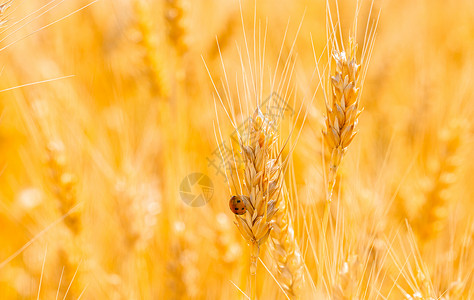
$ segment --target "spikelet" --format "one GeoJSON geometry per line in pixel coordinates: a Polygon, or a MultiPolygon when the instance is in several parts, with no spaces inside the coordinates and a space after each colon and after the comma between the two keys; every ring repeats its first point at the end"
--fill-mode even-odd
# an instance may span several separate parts
{"type": "Polygon", "coordinates": [[[277,207],[277,211],[271,223],[272,224],[271,239],[272,253],[277,265],[279,282],[285,291],[288,297],[293,298],[297,297],[301,289],[303,281],[303,262],[293,227],[293,222],[289,214],[286,201],[284,196],[278,198],[277,207]]]}
{"type": "Polygon", "coordinates": [[[329,161],[328,186],[329,198],[330,200],[335,184],[338,168],[346,151],[348,146],[352,141],[356,134],[355,130],[361,110],[359,108],[359,101],[360,79],[359,81],[360,66],[357,62],[356,58],[357,46],[351,38],[349,53],[333,51],[333,58],[336,63],[336,68],[335,75],[331,77],[331,93],[332,99],[331,103],[326,103],[326,109],[327,113],[326,120],[326,128],[323,132],[331,157],[329,161]]]}
{"type": "Polygon", "coordinates": [[[244,161],[244,168],[245,172],[243,189],[245,194],[241,196],[246,206],[246,213],[242,216],[235,215],[235,222],[240,232],[250,246],[250,275],[256,275],[258,258],[261,245],[265,243],[271,231],[271,221],[276,212],[277,197],[281,187],[281,167],[275,159],[271,159],[271,150],[276,139],[272,130],[270,122],[262,113],[258,107],[253,116],[249,122],[249,137],[247,143],[241,140],[240,145],[244,161]]]}

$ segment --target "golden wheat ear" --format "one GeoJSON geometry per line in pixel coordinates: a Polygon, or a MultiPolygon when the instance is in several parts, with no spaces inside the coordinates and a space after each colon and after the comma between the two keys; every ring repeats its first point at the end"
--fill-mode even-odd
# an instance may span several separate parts
{"type": "Polygon", "coordinates": [[[331,94],[331,99],[330,103],[326,103],[326,127],[323,133],[330,155],[328,179],[328,191],[330,200],[335,185],[337,172],[347,148],[354,138],[357,133],[355,130],[358,122],[358,118],[362,110],[359,107],[360,75],[360,64],[358,64],[356,56],[357,50],[357,45],[351,38],[350,43],[349,53],[334,50],[332,56],[336,64],[335,74],[330,78],[331,94]]]}
{"type": "Polygon", "coordinates": [[[300,293],[302,288],[304,272],[303,260],[295,234],[293,225],[293,221],[291,217],[287,201],[289,196],[283,183],[282,190],[282,195],[278,199],[276,212],[272,222],[272,230],[270,234],[272,242],[271,244],[272,252],[277,268],[280,285],[290,299],[296,299],[300,293]]]}
{"type": "Polygon", "coordinates": [[[182,55],[188,51],[189,47],[187,39],[187,34],[188,30],[185,18],[186,14],[186,10],[188,2],[185,0],[165,0],[165,17],[168,27],[168,36],[171,44],[176,50],[178,54],[182,55]]]}
{"type": "Polygon", "coordinates": [[[422,248],[427,243],[438,235],[446,225],[446,221],[448,214],[451,193],[450,195],[449,191],[450,187],[456,182],[459,164],[459,153],[462,146],[467,124],[464,120],[455,119],[448,124],[439,134],[438,140],[439,148],[439,153],[438,157],[432,159],[432,164],[434,168],[427,180],[428,184],[424,194],[425,201],[418,211],[413,221],[413,228],[418,237],[422,248]]]}
{"type": "Polygon", "coordinates": [[[240,215],[235,214],[235,223],[240,232],[250,246],[250,266],[251,292],[254,299],[256,282],[257,264],[261,247],[269,237],[272,228],[271,221],[277,211],[276,203],[279,192],[281,188],[282,170],[281,166],[278,161],[272,157],[273,149],[276,139],[271,122],[262,113],[258,107],[249,121],[249,134],[246,140],[241,139],[239,144],[244,163],[244,175],[241,183],[243,194],[238,198],[244,200],[245,208],[245,213],[240,215]]]}

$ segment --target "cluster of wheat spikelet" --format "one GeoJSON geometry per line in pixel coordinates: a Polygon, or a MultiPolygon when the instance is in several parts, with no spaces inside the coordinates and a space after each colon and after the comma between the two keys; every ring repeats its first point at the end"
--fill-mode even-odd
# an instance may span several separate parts
{"type": "Polygon", "coordinates": [[[168,22],[168,35],[173,45],[177,50],[181,54],[187,51],[188,47],[188,43],[186,39],[186,32],[187,26],[184,18],[186,7],[186,0],[166,0],[166,19],[168,22]]]}
{"type": "Polygon", "coordinates": [[[298,294],[303,278],[303,266],[302,259],[294,233],[293,224],[287,206],[287,196],[282,192],[283,182],[282,165],[275,153],[274,145],[277,138],[274,132],[274,127],[271,120],[264,116],[261,110],[257,108],[249,122],[248,141],[240,140],[240,147],[244,160],[244,181],[245,193],[238,197],[245,203],[246,211],[244,217],[236,215],[236,224],[239,230],[250,246],[250,275],[256,276],[258,259],[261,248],[270,235],[272,251],[278,271],[278,279],[287,296],[294,297],[298,294]]]}
{"type": "Polygon", "coordinates": [[[363,1],[249,0],[235,1],[201,0],[125,1],[95,0],[2,0],[0,10],[0,299],[339,299],[474,299],[473,171],[473,54],[474,11],[472,1],[363,1]],[[195,172],[209,178],[191,185],[191,194],[208,196],[203,206],[189,205],[182,197],[181,185],[195,172]],[[274,103],[265,101],[271,94],[294,111],[275,113],[274,103]],[[233,198],[240,211],[228,207],[233,198]]]}
{"type": "Polygon", "coordinates": [[[294,227],[294,223],[291,217],[291,214],[288,208],[289,203],[288,194],[286,193],[279,197],[276,208],[277,210],[273,221],[271,234],[273,250],[272,253],[274,255],[276,264],[278,269],[279,278],[281,281],[281,285],[289,297],[297,297],[301,291],[304,279],[304,269],[303,260],[295,234],[294,227]]]}
{"type": "Polygon", "coordinates": [[[427,189],[425,202],[421,207],[413,223],[422,241],[426,242],[442,230],[447,214],[447,210],[446,206],[449,202],[447,190],[456,178],[456,169],[458,164],[457,159],[457,152],[460,146],[463,134],[462,133],[465,128],[459,120],[447,125],[440,133],[439,141],[440,149],[439,160],[435,167],[433,177],[427,189]]]}
{"type": "MultiPolygon", "coordinates": [[[[258,107],[249,122],[249,134],[248,141],[240,140],[240,145],[244,161],[244,193],[241,198],[245,205],[246,209],[245,217],[235,216],[236,224],[240,232],[250,246],[250,275],[255,277],[257,272],[257,264],[261,247],[265,243],[269,236],[271,229],[271,221],[276,212],[276,205],[277,199],[281,186],[281,167],[275,159],[271,157],[272,150],[276,137],[272,131],[270,122],[262,113],[258,107]]],[[[253,287],[251,292],[255,293],[255,287],[253,287]]]]}
{"type": "Polygon", "coordinates": [[[335,75],[331,77],[331,103],[326,103],[327,116],[326,119],[326,131],[323,132],[329,151],[330,155],[328,179],[328,190],[330,199],[335,185],[336,177],[338,168],[346,151],[356,134],[355,129],[361,111],[359,108],[359,90],[360,78],[359,80],[360,66],[356,61],[357,45],[351,39],[349,48],[347,53],[343,51],[340,52],[334,51],[333,55],[336,65],[335,75]]]}

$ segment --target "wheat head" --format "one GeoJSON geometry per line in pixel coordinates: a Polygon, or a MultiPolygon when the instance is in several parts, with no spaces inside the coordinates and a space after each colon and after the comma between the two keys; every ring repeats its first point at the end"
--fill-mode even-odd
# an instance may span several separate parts
{"type": "MultiPolygon", "coordinates": [[[[297,297],[302,287],[304,266],[300,251],[295,235],[293,225],[293,221],[290,216],[286,201],[285,196],[281,196],[278,200],[277,205],[277,211],[271,223],[272,225],[271,238],[272,253],[278,269],[278,275],[279,283],[285,291],[288,297],[293,298],[297,297]]],[[[283,186],[282,190],[286,189],[283,186]]]]}
{"type": "Polygon", "coordinates": [[[168,36],[172,46],[176,49],[179,54],[184,54],[189,49],[188,43],[186,37],[187,29],[187,25],[185,21],[186,9],[187,0],[166,0],[165,13],[165,18],[167,22],[168,28],[168,36]]]}
{"type": "Polygon", "coordinates": [[[427,242],[438,234],[443,229],[447,213],[447,207],[450,194],[447,191],[456,179],[456,173],[458,165],[458,153],[462,142],[463,132],[466,127],[464,122],[455,119],[439,133],[439,138],[440,152],[434,164],[435,168],[429,179],[430,183],[425,194],[425,202],[420,208],[414,220],[414,227],[422,243],[427,242]]]}
{"type": "Polygon", "coordinates": [[[260,246],[267,240],[271,230],[271,221],[276,212],[276,197],[281,186],[281,182],[280,178],[281,170],[280,166],[276,160],[271,158],[271,149],[276,139],[268,120],[263,115],[258,108],[250,120],[249,139],[247,143],[241,140],[240,145],[244,159],[244,167],[245,171],[244,180],[244,194],[240,197],[244,202],[246,209],[246,213],[242,216],[236,215],[236,224],[242,235],[247,241],[251,247],[251,263],[250,272],[252,276],[256,274],[260,246]]]}
{"type": "Polygon", "coordinates": [[[334,51],[333,55],[336,65],[335,75],[331,77],[331,103],[326,103],[326,109],[327,113],[326,120],[326,128],[323,134],[331,156],[329,163],[328,184],[329,199],[330,199],[334,188],[337,174],[337,170],[346,151],[356,134],[355,130],[361,110],[359,108],[359,103],[360,79],[359,81],[360,66],[356,59],[357,46],[351,39],[349,53],[334,51]]]}

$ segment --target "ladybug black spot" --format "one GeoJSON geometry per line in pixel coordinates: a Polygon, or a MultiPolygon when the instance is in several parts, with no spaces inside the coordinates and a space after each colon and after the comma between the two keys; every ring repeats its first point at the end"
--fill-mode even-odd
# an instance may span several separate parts
{"type": "Polygon", "coordinates": [[[237,199],[237,203],[240,203],[242,201],[238,200],[237,199]]]}

